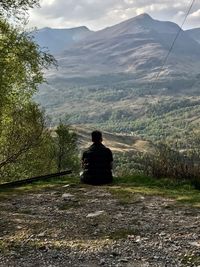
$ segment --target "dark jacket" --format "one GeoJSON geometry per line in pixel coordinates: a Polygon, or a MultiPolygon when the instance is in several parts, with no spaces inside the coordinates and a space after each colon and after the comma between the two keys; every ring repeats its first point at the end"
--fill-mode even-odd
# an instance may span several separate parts
{"type": "Polygon", "coordinates": [[[89,147],[83,154],[82,159],[83,172],[82,179],[83,182],[93,184],[103,184],[112,182],[112,168],[113,156],[111,150],[103,145],[102,143],[98,143],[98,144],[95,143],[89,147]]]}

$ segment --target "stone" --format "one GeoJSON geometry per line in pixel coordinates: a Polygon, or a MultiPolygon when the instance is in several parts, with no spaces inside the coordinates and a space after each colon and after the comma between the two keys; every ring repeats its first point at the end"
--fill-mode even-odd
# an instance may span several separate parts
{"type": "Polygon", "coordinates": [[[99,264],[101,265],[105,265],[105,263],[106,263],[104,258],[100,260],[99,264]]]}
{"type": "Polygon", "coordinates": [[[105,211],[97,211],[93,213],[89,213],[86,217],[86,218],[90,218],[99,216],[105,213],[105,211]]]}
{"type": "Polygon", "coordinates": [[[44,237],[45,236],[45,232],[42,232],[38,234],[38,237],[44,237]]]}
{"type": "Polygon", "coordinates": [[[63,199],[69,200],[75,197],[73,196],[75,195],[73,195],[69,193],[64,193],[62,196],[63,199]]]}

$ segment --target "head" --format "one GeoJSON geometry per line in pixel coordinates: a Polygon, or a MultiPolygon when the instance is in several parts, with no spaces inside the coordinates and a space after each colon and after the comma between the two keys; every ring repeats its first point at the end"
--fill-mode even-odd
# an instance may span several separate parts
{"type": "Polygon", "coordinates": [[[102,138],[102,133],[101,132],[96,130],[97,131],[93,131],[91,134],[92,138],[92,142],[95,143],[101,143],[103,139],[102,138]]]}

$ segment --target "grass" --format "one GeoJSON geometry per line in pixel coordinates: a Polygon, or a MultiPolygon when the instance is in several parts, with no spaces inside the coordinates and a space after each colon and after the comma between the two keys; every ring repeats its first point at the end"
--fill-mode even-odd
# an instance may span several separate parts
{"type": "Polygon", "coordinates": [[[13,187],[4,188],[0,188],[0,200],[3,199],[7,199],[11,197],[16,194],[16,195],[28,193],[37,193],[41,191],[46,191],[55,189],[59,187],[59,188],[67,184],[70,184],[70,186],[77,185],[78,185],[79,181],[79,179],[74,177],[68,176],[63,176],[65,177],[55,178],[49,179],[45,181],[39,181],[29,184],[23,186],[13,187]]]}
{"type": "Polygon", "coordinates": [[[137,194],[144,195],[154,195],[172,198],[179,203],[185,203],[200,207],[200,191],[195,189],[193,185],[187,181],[176,181],[172,179],[167,179],[165,178],[161,179],[157,179],[140,175],[135,175],[135,176],[116,178],[113,187],[110,188],[111,193],[118,197],[121,202],[125,204],[131,203],[138,200],[136,199],[137,194]]]}
{"type": "Polygon", "coordinates": [[[182,263],[186,265],[187,266],[192,266],[196,265],[194,266],[198,265],[199,267],[200,261],[200,256],[198,255],[185,255],[183,259],[182,258],[182,263]]]}
{"type": "MultiPolygon", "coordinates": [[[[200,191],[195,189],[193,185],[187,181],[177,181],[173,179],[157,179],[140,175],[133,175],[135,176],[119,177],[115,178],[112,186],[106,186],[111,193],[117,198],[121,204],[130,204],[138,201],[138,195],[154,195],[172,198],[179,203],[189,204],[193,206],[200,207],[200,191]]],[[[42,181],[27,185],[14,188],[6,188],[0,189],[0,200],[4,198],[10,198],[14,195],[29,193],[35,193],[54,190],[59,189],[64,185],[69,184],[70,188],[87,187],[89,185],[83,185],[79,183],[79,178],[67,176],[59,178],[53,179],[46,181],[42,181]]],[[[66,209],[70,207],[62,207],[66,209]]],[[[63,188],[63,192],[66,190],[63,188]]]]}

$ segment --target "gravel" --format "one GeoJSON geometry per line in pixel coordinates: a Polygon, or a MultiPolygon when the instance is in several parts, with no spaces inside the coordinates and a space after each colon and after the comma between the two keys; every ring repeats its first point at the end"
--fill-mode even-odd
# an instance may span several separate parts
{"type": "Polygon", "coordinates": [[[174,200],[156,196],[150,196],[139,194],[134,194],[134,200],[123,204],[116,195],[111,193],[109,187],[97,187],[78,185],[76,186],[62,186],[37,192],[10,195],[1,199],[0,206],[0,267],[27,267],[31,266],[50,267],[72,267],[91,267],[96,266],[117,267],[138,267],[163,267],[200,266],[200,217],[199,208],[177,204],[174,200]]]}

